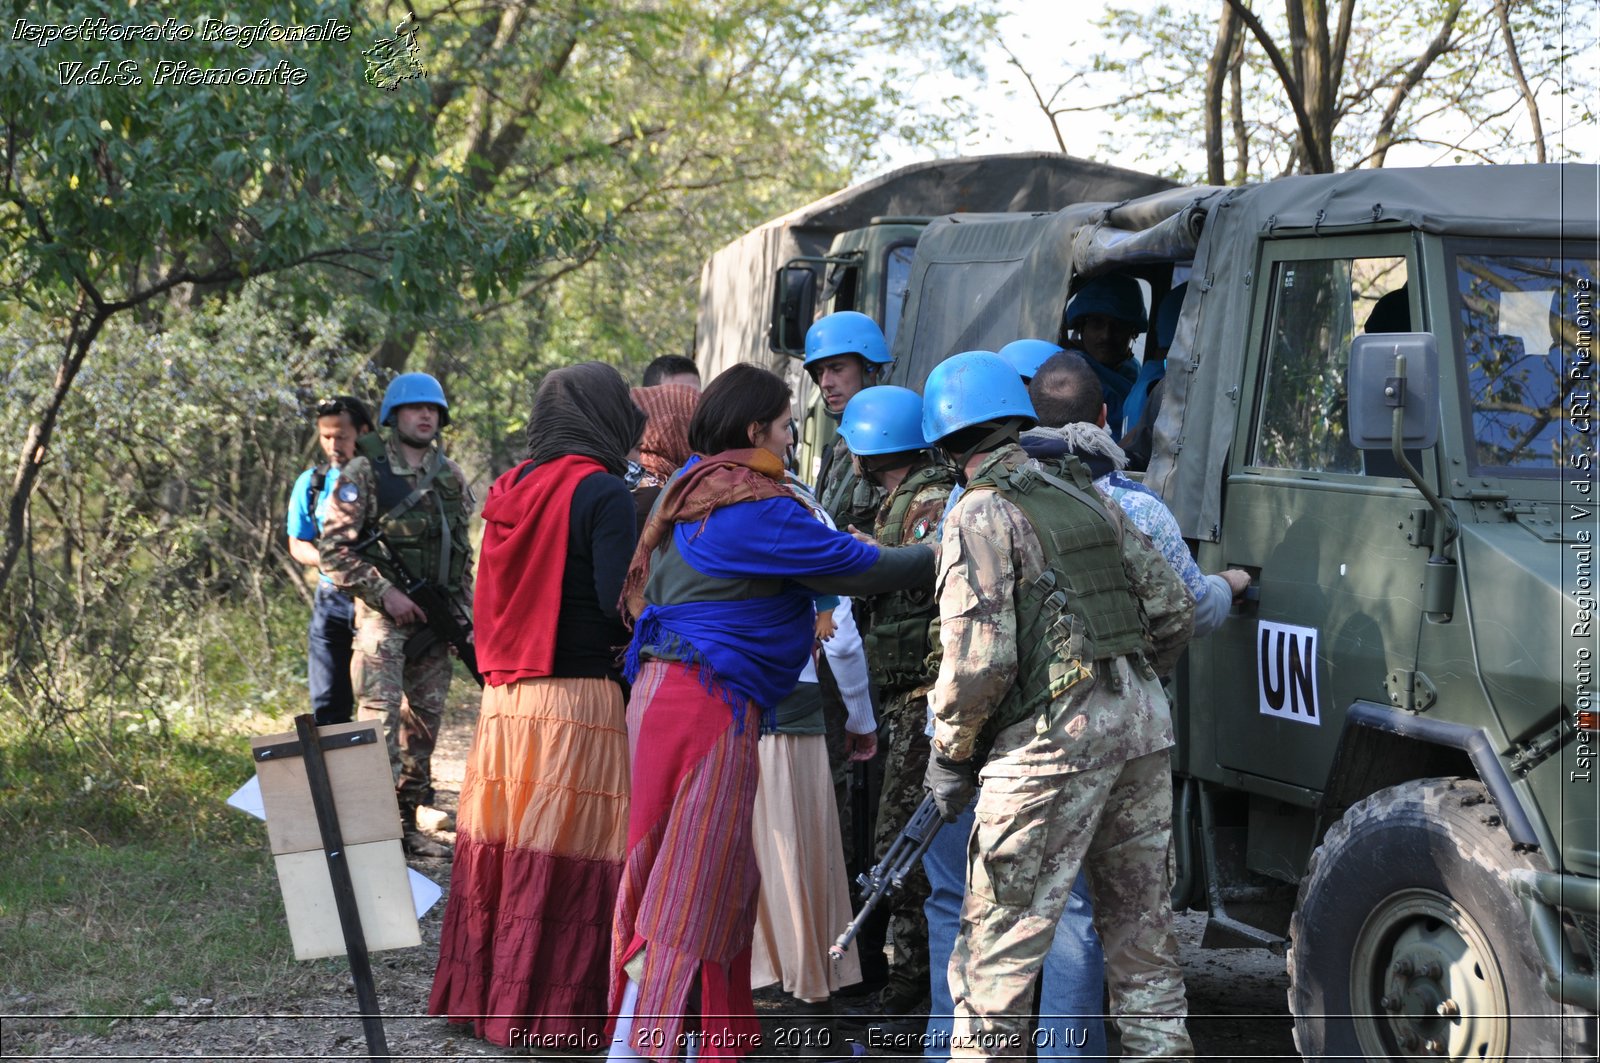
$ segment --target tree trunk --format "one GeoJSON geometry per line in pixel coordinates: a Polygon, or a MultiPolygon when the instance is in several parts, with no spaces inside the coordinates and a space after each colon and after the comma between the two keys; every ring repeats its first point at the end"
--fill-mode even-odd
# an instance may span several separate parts
{"type": "Polygon", "coordinates": [[[24,539],[30,499],[47,455],[48,447],[74,379],[109,315],[104,306],[96,304],[91,316],[84,322],[85,302],[80,302],[77,314],[78,320],[65,342],[61,361],[50,397],[44,409],[29,427],[20,454],[7,507],[4,545],[0,552],[0,592],[4,591],[14,570],[24,539]]]}
{"type": "Polygon", "coordinates": [[[1235,156],[1235,173],[1232,183],[1241,186],[1250,178],[1250,166],[1248,129],[1245,122],[1242,78],[1244,41],[1242,35],[1236,45],[1229,72],[1230,92],[1230,118],[1235,156]]]}
{"type": "Polygon", "coordinates": [[[1229,64],[1239,33],[1239,20],[1231,7],[1224,2],[1214,49],[1207,66],[1205,96],[1206,147],[1208,184],[1221,185],[1225,183],[1225,158],[1223,116],[1223,99],[1228,83],[1229,64]]]}

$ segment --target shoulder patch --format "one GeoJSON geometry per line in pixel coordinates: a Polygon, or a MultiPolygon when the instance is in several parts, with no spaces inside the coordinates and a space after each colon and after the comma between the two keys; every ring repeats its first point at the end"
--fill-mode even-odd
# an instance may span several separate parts
{"type": "Polygon", "coordinates": [[[360,497],[360,489],[356,483],[344,478],[336,490],[335,495],[338,500],[348,504],[357,502],[360,497]]]}
{"type": "Polygon", "coordinates": [[[932,519],[925,517],[916,522],[912,529],[912,539],[915,541],[920,541],[926,538],[933,528],[934,522],[932,519]]]}

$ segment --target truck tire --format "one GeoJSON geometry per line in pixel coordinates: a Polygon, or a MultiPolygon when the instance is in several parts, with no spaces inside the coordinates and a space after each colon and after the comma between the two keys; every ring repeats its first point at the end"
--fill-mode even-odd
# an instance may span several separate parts
{"type": "Polygon", "coordinates": [[[1296,1046],[1305,1059],[1404,1060],[1429,1058],[1471,1060],[1563,1058],[1567,1010],[1541,989],[1542,968],[1521,902],[1509,887],[1506,872],[1513,867],[1544,868],[1536,856],[1514,850],[1481,781],[1436,778],[1413,781],[1380,791],[1353,805],[1329,830],[1310,861],[1290,924],[1289,997],[1296,1046]]]}

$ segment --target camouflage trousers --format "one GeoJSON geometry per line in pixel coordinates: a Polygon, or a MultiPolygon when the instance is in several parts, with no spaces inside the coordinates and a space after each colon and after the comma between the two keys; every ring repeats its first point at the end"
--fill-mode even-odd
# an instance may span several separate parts
{"type": "MultiPolygon", "coordinates": [[[[931,743],[926,733],[927,699],[902,692],[885,699],[879,733],[880,746],[886,751],[882,786],[880,792],[875,835],[876,859],[882,858],[928,793],[923,786],[931,743]]],[[[906,880],[903,890],[893,899],[889,922],[894,944],[894,956],[884,997],[907,1011],[927,998],[929,982],[928,926],[923,907],[930,891],[927,878],[919,860],[906,880]]]]}
{"type": "Polygon", "coordinates": [[[949,974],[955,1003],[952,1057],[1027,1057],[1030,1046],[1034,984],[1081,864],[1087,873],[1096,927],[1103,945],[1111,1011],[1120,1031],[1124,1057],[1168,1059],[1195,1054],[1186,1027],[1187,1006],[1170,905],[1167,859],[1171,835],[1170,757],[1165,750],[1107,767],[1063,774],[984,779],[968,849],[968,888],[949,974]]]}
{"type": "Polygon", "coordinates": [[[453,665],[447,645],[439,644],[415,660],[406,659],[404,643],[421,625],[396,625],[387,615],[358,600],[351,670],[359,720],[383,720],[390,763],[396,779],[397,795],[402,811],[433,803],[431,760],[442,718],[453,665]]]}

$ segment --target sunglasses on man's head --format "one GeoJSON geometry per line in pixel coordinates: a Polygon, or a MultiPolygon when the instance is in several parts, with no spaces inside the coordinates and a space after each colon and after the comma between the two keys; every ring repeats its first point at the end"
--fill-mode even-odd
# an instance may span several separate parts
{"type": "Polygon", "coordinates": [[[315,408],[317,417],[334,416],[343,413],[353,413],[342,399],[336,398],[325,398],[318,401],[315,408]]]}

